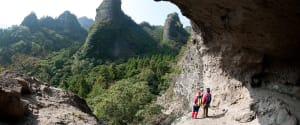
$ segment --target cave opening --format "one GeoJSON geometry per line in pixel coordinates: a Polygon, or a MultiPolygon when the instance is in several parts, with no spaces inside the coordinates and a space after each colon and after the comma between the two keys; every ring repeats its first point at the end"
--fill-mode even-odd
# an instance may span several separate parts
{"type": "MultiPolygon", "coordinates": [[[[185,100],[190,101],[189,99],[193,93],[188,90],[189,85],[183,82],[199,81],[207,86],[213,86],[216,102],[214,106],[220,108],[233,108],[226,113],[225,118],[230,116],[238,122],[242,122],[258,124],[282,124],[299,125],[300,111],[296,106],[300,104],[299,99],[300,92],[299,83],[300,70],[299,55],[300,46],[299,37],[295,33],[300,31],[299,26],[300,19],[298,16],[300,1],[294,0],[285,1],[281,0],[277,1],[252,1],[242,2],[234,1],[230,2],[222,0],[218,1],[193,0],[183,2],[179,0],[167,0],[177,5],[185,15],[191,19],[194,32],[193,43],[187,51],[186,60],[193,59],[189,61],[183,61],[182,65],[187,68],[185,70],[190,72],[183,72],[182,76],[189,76],[189,78],[178,80],[178,86],[184,86],[188,89],[180,88],[175,88],[179,95],[185,92],[185,100]],[[202,72],[200,77],[191,78],[193,73],[197,73],[202,72]],[[192,65],[196,64],[200,64],[200,70],[191,66],[189,68],[188,64],[192,65]],[[233,113],[232,109],[239,110],[239,113],[233,113]],[[252,119],[253,114],[256,118],[252,119]],[[240,114],[243,118],[239,117],[240,114]]],[[[188,109],[184,105],[182,109],[188,109]]]]}

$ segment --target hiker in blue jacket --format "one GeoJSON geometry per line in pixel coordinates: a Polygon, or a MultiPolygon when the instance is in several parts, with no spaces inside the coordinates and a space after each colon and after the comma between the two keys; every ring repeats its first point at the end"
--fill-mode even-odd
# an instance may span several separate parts
{"type": "Polygon", "coordinates": [[[202,100],[203,108],[203,118],[208,117],[208,108],[210,105],[211,100],[212,98],[210,92],[210,88],[207,88],[205,95],[204,95],[202,100]]]}

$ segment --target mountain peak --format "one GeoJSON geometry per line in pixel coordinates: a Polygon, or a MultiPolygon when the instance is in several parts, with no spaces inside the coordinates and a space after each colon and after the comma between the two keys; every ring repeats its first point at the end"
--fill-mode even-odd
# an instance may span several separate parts
{"type": "Polygon", "coordinates": [[[38,24],[39,25],[38,19],[35,13],[33,12],[32,12],[27,16],[25,17],[21,24],[21,25],[29,27],[30,29],[34,29],[38,28],[38,24]]]}
{"type": "Polygon", "coordinates": [[[180,21],[178,14],[175,12],[173,13],[168,14],[167,19],[171,20],[169,19],[171,19],[175,21],[180,21]]]}
{"type": "Polygon", "coordinates": [[[57,19],[60,20],[77,20],[77,19],[76,15],[73,14],[69,11],[65,11],[60,15],[59,16],[57,19]]]}
{"type": "Polygon", "coordinates": [[[94,20],[89,18],[85,16],[78,18],[78,21],[83,28],[87,30],[93,25],[94,21],[94,20]]]}
{"type": "Polygon", "coordinates": [[[71,15],[73,14],[69,11],[68,10],[64,11],[61,15],[71,15]]]}
{"type": "Polygon", "coordinates": [[[62,34],[67,34],[71,37],[81,41],[84,41],[84,39],[87,34],[87,33],[81,26],[77,19],[76,15],[72,13],[69,11],[64,11],[56,20],[56,24],[55,29],[59,31],[61,31],[62,34]],[[75,32],[76,30],[76,34],[75,32]]]}
{"type": "Polygon", "coordinates": [[[104,0],[98,8],[95,22],[89,31],[89,34],[84,45],[77,54],[78,59],[81,60],[86,59],[90,59],[97,63],[102,60],[109,59],[125,59],[132,56],[146,54],[152,52],[157,46],[157,42],[128,16],[122,11],[121,6],[121,0],[104,0]]]}
{"type": "Polygon", "coordinates": [[[95,20],[96,21],[106,21],[104,22],[109,21],[114,20],[114,19],[124,15],[124,14],[121,8],[121,0],[103,0],[103,1],[99,7],[98,7],[96,11],[97,13],[95,20]]]}

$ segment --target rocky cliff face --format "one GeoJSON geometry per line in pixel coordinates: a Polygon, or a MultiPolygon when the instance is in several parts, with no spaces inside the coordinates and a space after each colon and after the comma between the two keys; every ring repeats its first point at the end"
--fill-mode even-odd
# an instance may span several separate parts
{"type": "Polygon", "coordinates": [[[300,18],[299,14],[300,6],[300,1],[296,0],[290,0],[286,1],[282,0],[271,1],[267,0],[241,1],[236,0],[232,1],[224,0],[190,0],[186,1],[174,0],[168,0],[178,5],[184,15],[191,19],[193,30],[193,39],[186,52],[180,64],[182,68],[182,73],[176,78],[173,91],[174,96],[173,100],[181,100],[182,104],[176,107],[182,111],[191,109],[192,98],[195,94],[195,90],[200,87],[211,87],[213,96],[212,108],[219,110],[228,110],[223,116],[231,120],[239,122],[249,122],[255,124],[295,125],[299,124],[300,115],[298,105],[300,105],[300,81],[300,65],[299,61],[300,39],[299,35],[297,35],[300,30],[300,18]]]}
{"type": "Polygon", "coordinates": [[[65,124],[87,124],[92,125],[105,124],[100,121],[94,116],[84,100],[77,96],[71,93],[55,88],[51,87],[46,83],[42,82],[35,78],[17,74],[10,72],[3,72],[0,76],[0,125],[19,124],[42,125],[65,124]]]}
{"type": "Polygon", "coordinates": [[[168,15],[164,25],[163,40],[165,42],[169,42],[175,47],[179,47],[184,44],[185,44],[187,40],[189,35],[184,29],[182,23],[181,23],[177,13],[172,13],[168,15]]]}
{"type": "Polygon", "coordinates": [[[111,21],[116,20],[123,16],[124,16],[124,14],[122,10],[121,9],[121,0],[104,0],[100,6],[98,7],[96,11],[97,13],[95,20],[96,21],[111,21]]]}

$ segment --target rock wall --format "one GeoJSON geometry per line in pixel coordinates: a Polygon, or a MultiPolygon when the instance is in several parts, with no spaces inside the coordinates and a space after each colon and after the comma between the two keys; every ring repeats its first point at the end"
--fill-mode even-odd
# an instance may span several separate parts
{"type": "Polygon", "coordinates": [[[8,125],[12,124],[17,125],[23,125],[27,124],[34,125],[42,125],[65,124],[85,124],[94,125],[105,124],[101,121],[100,121],[94,116],[84,100],[77,96],[71,93],[69,93],[60,89],[54,88],[40,81],[35,78],[9,72],[5,72],[0,75],[0,125],[8,125]]]}
{"type": "Polygon", "coordinates": [[[240,118],[248,114],[250,116],[254,114],[260,124],[276,124],[298,125],[300,117],[299,101],[300,69],[299,57],[300,43],[300,36],[296,34],[300,31],[300,1],[294,0],[253,0],[232,1],[226,0],[189,0],[185,1],[175,0],[168,0],[178,5],[184,15],[191,19],[193,30],[193,40],[188,46],[180,65],[182,68],[182,72],[175,80],[173,92],[174,102],[179,100],[184,102],[173,111],[185,112],[192,107],[192,97],[195,95],[196,87],[209,87],[212,89],[213,99],[211,107],[222,110],[229,110],[225,115],[232,118],[228,120],[235,120],[239,122],[251,122],[253,119],[240,118]]]}

